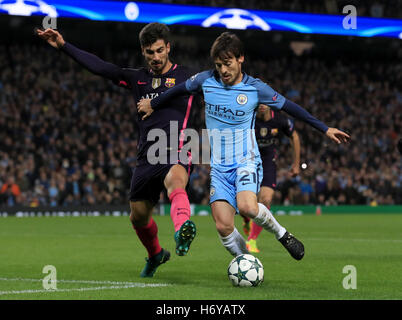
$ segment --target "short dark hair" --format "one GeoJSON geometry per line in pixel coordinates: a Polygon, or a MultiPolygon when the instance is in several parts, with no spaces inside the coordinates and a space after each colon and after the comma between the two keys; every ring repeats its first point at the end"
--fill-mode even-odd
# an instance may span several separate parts
{"type": "Polygon", "coordinates": [[[229,32],[224,32],[215,40],[211,48],[210,54],[212,59],[220,58],[221,60],[225,60],[233,56],[237,58],[244,55],[244,47],[242,41],[238,37],[238,36],[233,33],[229,32]]]}
{"type": "Polygon", "coordinates": [[[155,22],[156,23],[150,23],[148,24],[140,31],[139,36],[139,40],[142,47],[150,46],[151,45],[155,42],[160,39],[164,40],[165,44],[166,44],[170,42],[170,31],[167,25],[155,22]]]}

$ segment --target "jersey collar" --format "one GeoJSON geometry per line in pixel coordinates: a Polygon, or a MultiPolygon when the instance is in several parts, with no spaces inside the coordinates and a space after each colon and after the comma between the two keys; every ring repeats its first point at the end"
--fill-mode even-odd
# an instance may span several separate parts
{"type": "Polygon", "coordinates": [[[219,83],[225,87],[236,87],[243,84],[246,84],[249,78],[249,76],[244,72],[242,72],[243,76],[241,82],[235,85],[231,86],[225,85],[220,78],[218,72],[215,70],[214,74],[216,79],[219,83]]]}

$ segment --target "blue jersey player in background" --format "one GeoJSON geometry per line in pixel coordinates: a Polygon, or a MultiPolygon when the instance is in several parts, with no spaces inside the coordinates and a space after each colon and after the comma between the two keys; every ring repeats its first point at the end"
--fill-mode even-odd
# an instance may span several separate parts
{"type": "MultiPolygon", "coordinates": [[[[160,246],[158,236],[158,228],[152,217],[153,208],[158,203],[161,191],[166,188],[171,205],[171,215],[175,229],[174,238],[176,242],[176,253],[180,256],[186,255],[197,231],[195,225],[190,219],[191,209],[185,188],[187,184],[191,170],[191,163],[182,164],[175,161],[155,164],[155,159],[150,159],[148,151],[152,144],[148,139],[149,132],[154,129],[163,130],[168,137],[167,141],[175,141],[175,146],[166,146],[164,150],[160,151],[159,158],[163,152],[169,161],[171,152],[177,154],[183,144],[179,130],[171,133],[170,126],[172,122],[177,123],[177,128],[181,131],[187,128],[188,122],[194,96],[187,94],[172,100],[165,107],[145,121],[141,121],[142,115],[138,113],[132,124],[137,126],[139,131],[139,137],[136,167],[133,172],[129,197],[131,210],[130,217],[131,223],[148,254],[145,266],[140,275],[142,277],[152,277],[159,265],[170,259],[170,252],[160,246]]],[[[143,98],[158,96],[168,89],[184,81],[193,73],[186,67],[172,63],[169,58],[170,46],[170,31],[166,25],[158,23],[149,23],[141,30],[139,37],[142,53],[148,66],[136,69],[130,68],[123,68],[105,61],[94,55],[78,48],[64,40],[60,33],[51,29],[41,30],[37,28],[37,34],[52,46],[68,55],[90,71],[107,79],[131,92],[136,102],[143,98]]]]}
{"type": "Polygon", "coordinates": [[[210,201],[212,213],[220,239],[225,248],[234,256],[240,255],[248,252],[244,238],[236,229],[234,223],[234,217],[237,212],[252,219],[254,223],[273,233],[295,259],[300,260],[304,255],[304,245],[278,223],[268,208],[256,200],[262,177],[261,157],[259,152],[254,130],[256,113],[259,104],[264,104],[275,110],[282,110],[298,119],[306,122],[328,136],[332,140],[338,143],[345,142],[350,138],[347,134],[335,128],[329,128],[301,107],[282,96],[265,83],[242,72],[242,64],[244,60],[243,44],[235,34],[225,32],[216,39],[211,48],[211,57],[214,62],[215,70],[201,72],[180,85],[167,91],[155,99],[143,99],[138,104],[138,109],[149,116],[164,103],[177,95],[202,92],[204,96],[205,106],[206,126],[209,132],[211,152],[211,178],[210,201]]]}

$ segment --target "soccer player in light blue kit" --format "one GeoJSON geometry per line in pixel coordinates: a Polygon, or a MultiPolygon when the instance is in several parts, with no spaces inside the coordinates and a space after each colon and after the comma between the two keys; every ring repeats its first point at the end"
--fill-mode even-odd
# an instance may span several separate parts
{"type": "Polygon", "coordinates": [[[220,239],[225,248],[234,256],[248,252],[245,241],[234,225],[234,215],[238,212],[253,219],[254,223],[273,233],[280,242],[297,261],[304,257],[304,245],[276,221],[268,208],[257,202],[257,196],[262,178],[261,159],[254,131],[254,126],[257,109],[259,104],[264,104],[276,110],[282,110],[294,117],[306,122],[325,134],[336,143],[346,142],[350,138],[347,134],[335,128],[329,128],[298,105],[285,98],[259,79],[254,78],[242,72],[241,67],[244,60],[243,44],[237,36],[226,31],[216,39],[211,49],[211,55],[215,65],[215,70],[205,71],[193,76],[185,82],[169,90],[153,100],[145,99],[138,103],[138,111],[144,113],[143,119],[147,117],[157,108],[176,95],[203,92],[205,103],[206,126],[208,130],[211,150],[211,178],[210,201],[212,213],[220,239]]]}

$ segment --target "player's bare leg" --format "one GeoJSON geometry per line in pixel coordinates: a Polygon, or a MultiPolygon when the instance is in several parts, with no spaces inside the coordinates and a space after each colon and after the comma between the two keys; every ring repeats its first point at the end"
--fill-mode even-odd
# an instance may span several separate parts
{"type": "Polygon", "coordinates": [[[234,218],[236,211],[228,202],[224,201],[214,201],[211,205],[212,215],[215,222],[217,231],[221,241],[225,248],[234,256],[242,254],[248,253],[244,239],[235,227],[234,224],[234,218]]]}
{"type": "Polygon", "coordinates": [[[142,201],[130,201],[130,207],[131,211],[130,216],[130,220],[140,240],[148,252],[148,258],[146,258],[146,264],[140,275],[142,277],[153,277],[154,274],[158,266],[168,261],[170,257],[170,252],[160,247],[157,234],[158,230],[157,226],[151,215],[152,214],[153,204],[146,200],[142,201]]]}
{"type": "Polygon", "coordinates": [[[175,231],[174,238],[176,242],[176,255],[183,256],[187,254],[191,244],[195,237],[196,233],[196,227],[193,221],[190,220],[191,212],[190,203],[185,189],[189,178],[188,173],[182,165],[178,164],[172,166],[165,178],[164,183],[167,190],[168,196],[171,203],[171,217],[174,224],[175,231]]]}

